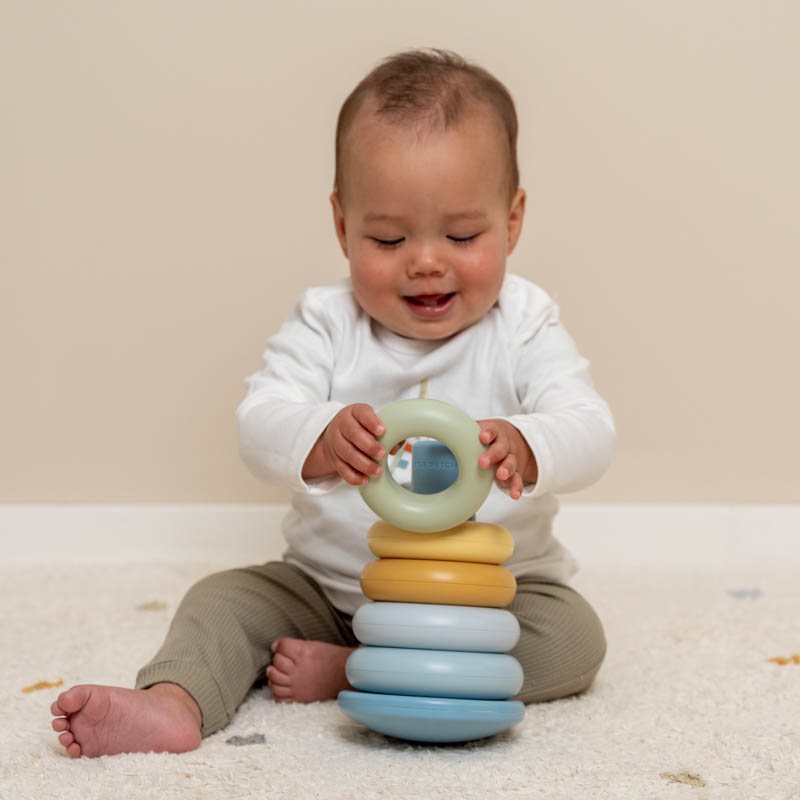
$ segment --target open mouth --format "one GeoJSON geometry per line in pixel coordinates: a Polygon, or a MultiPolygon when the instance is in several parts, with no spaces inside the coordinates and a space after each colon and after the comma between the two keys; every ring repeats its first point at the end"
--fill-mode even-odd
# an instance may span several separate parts
{"type": "Polygon", "coordinates": [[[428,320],[440,318],[448,313],[453,304],[456,293],[452,292],[450,293],[428,294],[423,294],[411,296],[404,296],[404,300],[412,313],[419,318],[428,320]]]}

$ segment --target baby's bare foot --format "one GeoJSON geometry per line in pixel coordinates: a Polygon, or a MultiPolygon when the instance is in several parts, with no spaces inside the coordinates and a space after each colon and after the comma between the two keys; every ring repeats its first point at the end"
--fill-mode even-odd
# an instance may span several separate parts
{"type": "Polygon", "coordinates": [[[272,643],[273,660],[266,673],[273,696],[277,701],[311,702],[336,698],[340,691],[352,688],[345,675],[345,662],[354,649],[323,642],[286,638],[281,638],[272,643]]]}
{"type": "Polygon", "coordinates": [[[60,694],[51,707],[51,712],[56,718],[52,723],[53,729],[61,734],[58,739],[71,757],[85,756],[89,757],[134,752],[165,752],[178,753],[195,749],[200,745],[202,719],[200,710],[193,698],[177,684],[159,683],[146,690],[134,690],[116,687],[93,685],[78,685],[60,694]]]}

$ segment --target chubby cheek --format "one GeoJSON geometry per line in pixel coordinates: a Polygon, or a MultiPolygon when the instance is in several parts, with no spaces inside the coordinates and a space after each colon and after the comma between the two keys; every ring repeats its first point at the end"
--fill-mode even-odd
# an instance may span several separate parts
{"type": "Polygon", "coordinates": [[[379,254],[358,252],[353,252],[350,261],[350,275],[354,293],[361,306],[369,312],[375,312],[384,304],[397,295],[397,288],[395,284],[396,272],[379,254]]]}
{"type": "Polygon", "coordinates": [[[485,292],[492,292],[500,289],[505,271],[505,252],[491,239],[478,246],[474,247],[461,263],[466,277],[467,275],[472,288],[485,292]]]}
{"type": "Polygon", "coordinates": [[[379,252],[368,252],[364,248],[351,252],[350,265],[350,270],[353,283],[363,287],[370,291],[378,291],[389,286],[392,279],[392,271],[379,252]]]}

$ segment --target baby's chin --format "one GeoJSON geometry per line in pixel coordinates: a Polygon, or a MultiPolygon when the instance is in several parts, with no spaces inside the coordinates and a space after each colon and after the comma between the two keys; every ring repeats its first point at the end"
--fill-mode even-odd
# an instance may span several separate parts
{"type": "Polygon", "coordinates": [[[480,315],[474,319],[458,316],[433,320],[421,320],[413,317],[401,320],[387,320],[386,322],[378,321],[394,333],[405,338],[423,341],[443,341],[448,339],[468,328],[484,315],[480,315]]]}

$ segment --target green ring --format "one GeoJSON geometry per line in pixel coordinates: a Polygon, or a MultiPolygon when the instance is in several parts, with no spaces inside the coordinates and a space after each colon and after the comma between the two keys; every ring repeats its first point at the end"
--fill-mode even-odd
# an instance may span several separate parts
{"type": "Polygon", "coordinates": [[[455,527],[471,517],[480,507],[489,493],[493,480],[493,470],[479,468],[478,459],[485,449],[479,440],[480,426],[462,410],[441,401],[429,399],[410,399],[391,404],[378,413],[386,429],[380,440],[388,453],[381,462],[382,474],[359,489],[364,501],[378,516],[397,527],[416,532],[435,532],[455,527]],[[389,448],[398,442],[413,436],[427,436],[440,441],[451,450],[458,464],[458,477],[452,485],[440,493],[429,495],[414,493],[399,485],[392,477],[387,462],[389,448]]]}

